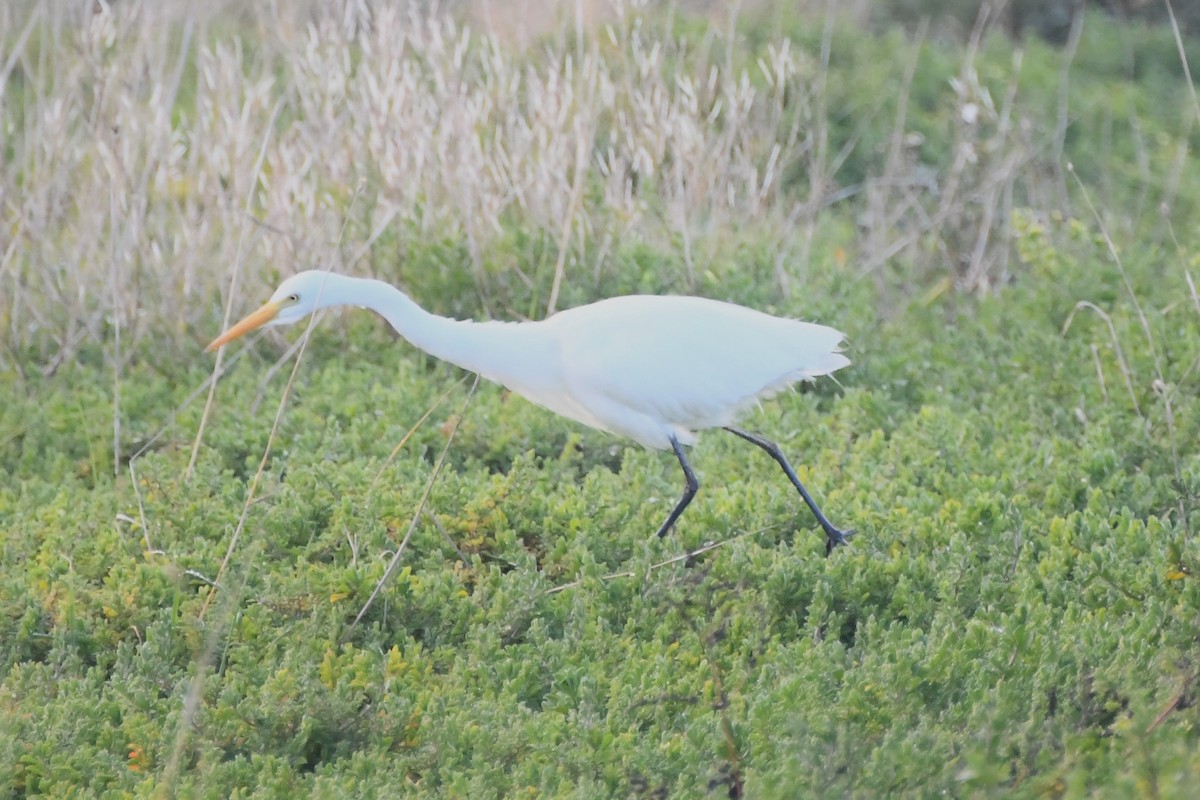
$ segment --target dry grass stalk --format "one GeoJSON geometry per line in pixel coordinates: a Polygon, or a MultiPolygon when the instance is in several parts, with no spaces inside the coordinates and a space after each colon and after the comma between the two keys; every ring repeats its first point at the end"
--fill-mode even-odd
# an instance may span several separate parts
{"type": "MultiPolygon", "coordinates": [[[[781,41],[760,65],[766,89],[708,50],[648,30],[635,8],[624,7],[603,31],[549,43],[533,59],[442,15],[419,12],[414,6],[361,2],[337,11],[327,4],[205,12],[178,2],[100,4],[88,15],[62,0],[7,10],[12,29],[0,67],[0,135],[13,156],[0,164],[0,188],[6,220],[0,235],[5,292],[0,293],[0,360],[34,362],[49,373],[72,361],[84,346],[122,342],[105,354],[116,368],[150,338],[189,351],[214,324],[213,298],[226,295],[231,270],[244,263],[248,291],[302,265],[343,263],[337,231],[346,221],[352,250],[388,220],[418,234],[458,235],[470,243],[479,282],[485,280],[484,253],[502,228],[517,223],[574,252],[630,234],[681,236],[691,265],[696,234],[760,217],[779,202],[782,167],[806,144],[797,128],[781,125],[785,96],[805,98],[821,66],[781,41]],[[254,240],[248,235],[257,223],[272,231],[254,240]],[[363,198],[351,215],[346,209],[354,192],[363,198]]],[[[576,278],[584,259],[558,254],[555,289],[576,278]]]]}

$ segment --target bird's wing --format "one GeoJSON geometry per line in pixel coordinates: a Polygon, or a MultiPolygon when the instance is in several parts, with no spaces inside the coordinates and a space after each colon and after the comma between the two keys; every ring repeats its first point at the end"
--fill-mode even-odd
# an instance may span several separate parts
{"type": "Polygon", "coordinates": [[[835,351],[843,336],[832,328],[773,317],[742,307],[699,298],[646,296],[619,298],[563,313],[557,320],[563,373],[569,393],[611,429],[650,446],[667,447],[670,434],[690,442],[693,430],[730,424],[744,408],[800,379],[826,374],[850,362],[835,351]],[[646,432],[651,425],[658,431],[655,437],[646,432]]]}

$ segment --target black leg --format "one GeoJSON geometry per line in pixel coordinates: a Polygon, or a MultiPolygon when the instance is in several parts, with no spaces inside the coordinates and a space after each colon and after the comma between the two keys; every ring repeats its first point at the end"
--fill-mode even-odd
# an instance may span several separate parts
{"type": "Polygon", "coordinates": [[[675,454],[684,472],[686,480],[686,486],[682,496],[658,531],[656,536],[661,537],[666,535],[694,497],[699,487],[698,479],[687,460],[682,447],[673,435],[670,440],[675,454]]]}
{"type": "Polygon", "coordinates": [[[725,427],[726,430],[764,449],[780,466],[806,503],[827,535],[827,555],[835,546],[847,544],[849,537],[855,534],[853,530],[840,530],[831,524],[801,482],[785,456],[776,444],[756,434],[732,427],[725,427]]]}

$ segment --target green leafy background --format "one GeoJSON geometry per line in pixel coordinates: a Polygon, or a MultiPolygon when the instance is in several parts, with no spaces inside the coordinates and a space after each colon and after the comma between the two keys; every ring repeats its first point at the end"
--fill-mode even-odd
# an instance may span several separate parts
{"type": "MultiPolygon", "coordinates": [[[[823,211],[799,289],[781,293],[768,221],[706,232],[692,291],[845,329],[853,368],[767,403],[744,423],[778,440],[835,523],[858,529],[854,542],[826,559],[819,529],[769,457],[735,437],[710,431],[692,453],[703,489],[671,537],[651,535],[682,487],[675,460],[578,427],[485,383],[471,396],[462,372],[415,352],[370,315],[349,313],[314,329],[227,569],[219,573],[262,457],[290,368],[271,371],[281,340],[262,340],[227,370],[205,418],[206,340],[221,324],[215,307],[164,350],[147,343],[114,374],[106,337],[83,346],[73,364],[43,376],[34,347],[0,377],[0,797],[481,797],[1188,796],[1200,777],[1195,707],[1200,599],[1197,575],[1200,305],[1193,287],[1197,175],[1195,118],[1170,29],[1126,27],[1092,15],[1070,71],[1070,124],[1060,173],[1067,203],[1020,198],[1007,222],[1008,273],[986,291],[967,291],[945,245],[926,238],[870,275],[860,272],[859,203],[823,211]],[[350,626],[402,541],[452,429],[455,435],[398,570],[358,627],[350,626]],[[447,397],[389,462],[393,447],[445,393],[447,397]],[[122,428],[114,439],[113,399],[119,388],[122,428]]],[[[831,140],[860,136],[840,178],[848,185],[883,168],[894,107],[859,115],[897,96],[912,38],[836,26],[828,77],[831,140]]],[[[468,316],[485,315],[465,239],[395,227],[372,246],[377,265],[427,306],[468,316]]],[[[513,223],[483,255],[493,313],[536,312],[554,271],[556,238],[513,223]],[[511,264],[530,265],[532,284],[514,279],[511,264]]],[[[628,291],[683,291],[680,241],[634,235],[614,245],[602,280],[567,279],[561,306],[628,291]]],[[[923,162],[941,168],[953,160],[956,137],[946,82],[964,59],[961,43],[925,41],[907,111],[923,162]]],[[[1065,53],[1032,40],[1024,45],[1019,109],[1038,131],[1054,131],[1065,53]]],[[[786,35],[815,59],[822,38],[820,21],[790,31],[747,20],[740,46],[756,51],[786,35]]],[[[976,62],[981,83],[1003,97],[1014,43],[988,36],[976,62]]],[[[1021,169],[1046,169],[1047,148],[1021,169]]],[[[798,171],[793,194],[807,193],[809,176],[798,171]]],[[[666,21],[684,34],[702,21],[666,21]]]]}

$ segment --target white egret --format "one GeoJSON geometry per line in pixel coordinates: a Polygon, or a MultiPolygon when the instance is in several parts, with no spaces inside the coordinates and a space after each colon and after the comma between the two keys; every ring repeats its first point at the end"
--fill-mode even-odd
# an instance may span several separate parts
{"type": "Polygon", "coordinates": [[[845,335],[829,327],[776,317],[731,303],[687,296],[623,296],[565,310],[539,322],[458,321],[428,313],[397,288],[383,282],[311,269],[284,280],[268,302],[223,333],[208,346],[209,352],[259,327],[294,323],[322,308],[346,305],[369,309],[384,317],[401,336],[419,349],[504,386],[540,406],[588,426],[627,437],[649,448],[673,451],[684,472],[687,488],[657,532],[666,535],[700,487],[682,446],[695,444],[698,430],[721,427],[764,449],[781,467],[827,534],[827,550],[845,542],[853,532],[840,530],[828,521],[775,442],[732,426],[740,413],[798,381],[828,374],[851,363],[838,350],[845,335]]]}

